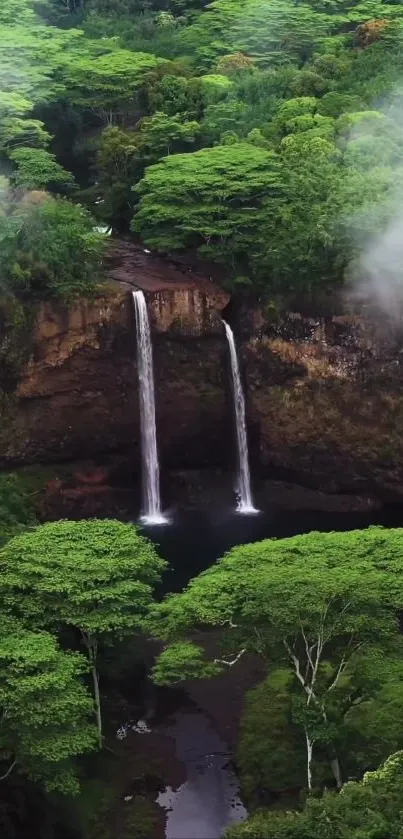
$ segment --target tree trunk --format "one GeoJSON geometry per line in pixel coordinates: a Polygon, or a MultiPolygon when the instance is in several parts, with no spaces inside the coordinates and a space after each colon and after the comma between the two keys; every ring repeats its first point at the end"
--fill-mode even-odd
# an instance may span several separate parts
{"type": "Polygon", "coordinates": [[[82,634],[88,653],[91,669],[91,673],[93,681],[95,712],[100,748],[102,748],[103,743],[102,720],[99,687],[99,679],[96,667],[97,651],[97,642],[91,636],[83,632],[82,634]]]}
{"type": "Polygon", "coordinates": [[[307,784],[309,793],[313,792],[312,791],[312,766],[313,746],[313,742],[310,737],[306,728],[305,727],[305,731],[307,754],[307,784]]]}
{"type": "Polygon", "coordinates": [[[337,789],[341,789],[342,785],[342,780],[340,766],[338,756],[337,758],[337,754],[335,757],[331,759],[330,763],[333,775],[335,779],[336,783],[337,789]]]}
{"type": "Polygon", "coordinates": [[[102,724],[101,709],[100,702],[99,685],[99,681],[97,671],[94,662],[91,667],[91,671],[93,680],[94,692],[95,710],[99,741],[99,746],[102,747],[103,743],[102,724]]]}

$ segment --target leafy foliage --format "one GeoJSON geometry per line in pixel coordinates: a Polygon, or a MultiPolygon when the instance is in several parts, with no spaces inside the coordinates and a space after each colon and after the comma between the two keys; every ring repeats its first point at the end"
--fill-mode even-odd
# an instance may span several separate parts
{"type": "Polygon", "coordinates": [[[235,266],[254,239],[264,197],[271,196],[274,203],[281,192],[281,182],[276,154],[245,144],[237,143],[229,146],[218,146],[210,150],[202,150],[190,155],[176,155],[166,158],[159,164],[148,169],[144,179],[135,187],[142,197],[140,209],[134,220],[134,228],[143,235],[153,247],[164,249],[186,247],[197,247],[202,254],[224,262],[230,260],[235,266]]]}
{"type": "Polygon", "coordinates": [[[292,691],[293,673],[285,668],[273,671],[264,682],[248,692],[242,717],[240,736],[236,756],[236,763],[243,793],[248,803],[258,805],[264,803],[264,797],[305,787],[305,746],[301,730],[293,724],[292,713],[292,691]]]}
{"type": "Polygon", "coordinates": [[[88,521],[66,521],[44,524],[11,540],[1,553],[0,562],[3,571],[2,596],[4,607],[30,622],[31,626],[47,626],[55,628],[61,625],[71,625],[85,632],[106,635],[111,632],[124,635],[128,631],[140,628],[142,619],[152,601],[152,588],[158,581],[165,564],[158,556],[149,541],[138,533],[134,527],[117,521],[95,519],[88,521]]]}
{"type": "Polygon", "coordinates": [[[116,115],[121,115],[124,110],[131,107],[136,92],[146,74],[157,66],[158,61],[155,56],[138,52],[134,53],[127,50],[115,49],[105,54],[95,55],[78,53],[75,61],[71,64],[66,64],[63,70],[62,77],[65,83],[69,100],[75,105],[95,111],[106,123],[111,123],[116,115]]]}
{"type": "Polygon", "coordinates": [[[54,155],[43,149],[31,148],[15,148],[9,154],[10,159],[17,165],[17,170],[13,177],[13,182],[15,186],[33,190],[59,186],[66,188],[73,183],[73,179],[70,173],[66,172],[57,162],[54,155]]]}
{"type": "Polygon", "coordinates": [[[309,798],[303,812],[285,812],[261,811],[242,824],[230,828],[226,833],[227,839],[320,839],[324,836],[328,839],[375,839],[379,837],[398,839],[401,832],[401,788],[403,768],[403,752],[398,752],[390,757],[377,771],[367,773],[361,782],[351,782],[345,785],[340,795],[327,791],[321,799],[309,798]]]}
{"type": "Polygon", "coordinates": [[[0,758],[3,766],[9,764],[6,772],[12,771],[14,767],[27,773],[33,779],[43,780],[48,789],[58,790],[70,794],[79,791],[72,758],[96,747],[96,727],[91,723],[92,703],[90,696],[79,678],[86,669],[86,663],[84,657],[75,653],[63,652],[58,646],[55,638],[45,632],[33,632],[12,621],[2,619],[0,635],[0,706],[1,710],[0,737],[0,758]]]}
{"type": "Polygon", "coordinates": [[[34,193],[11,206],[8,214],[0,217],[0,239],[2,243],[0,254],[0,281],[3,289],[25,295],[30,293],[69,300],[81,294],[90,294],[100,277],[103,236],[94,231],[94,224],[89,214],[81,207],[61,198],[55,199],[45,193],[34,193]]]}
{"type": "MultiPolygon", "coordinates": [[[[194,579],[183,593],[169,597],[158,609],[155,631],[174,643],[158,659],[154,673],[157,682],[170,682],[175,671],[186,678],[188,661],[193,676],[196,661],[200,659],[200,675],[207,675],[208,661],[204,662],[197,644],[193,656],[188,645],[185,658],[181,652],[184,642],[200,628],[211,626],[221,633],[223,645],[231,651],[214,662],[235,666],[240,657],[247,652],[258,654],[265,660],[291,668],[293,675],[293,718],[304,733],[307,747],[308,774],[307,785],[312,786],[312,762],[315,743],[327,755],[337,785],[342,784],[338,752],[340,743],[345,735],[346,716],[357,696],[373,698],[381,688],[375,677],[363,679],[366,657],[381,651],[380,655],[401,656],[401,646],[396,613],[402,601],[403,589],[399,583],[403,559],[403,531],[371,528],[366,531],[353,531],[349,533],[314,533],[282,540],[271,540],[234,549],[214,566],[194,579]],[[176,669],[173,659],[178,654],[176,669]]],[[[370,667],[371,675],[377,671],[370,667]]]]}
{"type": "Polygon", "coordinates": [[[35,629],[45,627],[57,632],[69,626],[79,632],[87,653],[93,679],[95,706],[100,744],[102,744],[102,727],[97,668],[98,642],[122,637],[140,630],[152,602],[153,587],[158,583],[166,564],[157,554],[151,543],[132,526],[112,520],[95,520],[86,521],[62,521],[43,525],[12,539],[0,552],[0,566],[2,570],[1,597],[3,609],[35,629]]]}
{"type": "Polygon", "coordinates": [[[26,492],[24,492],[17,475],[12,473],[5,473],[0,475],[0,545],[3,545],[7,540],[26,527],[36,523],[36,519],[31,501],[26,492]]]}
{"type": "Polygon", "coordinates": [[[403,4],[373,0],[305,0],[296,4],[289,0],[146,0],[21,0],[4,0],[0,21],[0,145],[13,186],[64,193],[77,184],[76,198],[117,232],[139,231],[149,245],[164,251],[196,248],[200,257],[219,262],[227,284],[234,289],[245,283],[267,298],[274,295],[312,296],[342,283],[348,266],[353,263],[363,240],[389,221],[395,210],[395,192],[403,177],[402,142],[398,85],[403,69],[403,4]],[[272,174],[247,203],[255,150],[271,155],[272,174]],[[245,203],[234,183],[245,173],[245,203]],[[176,193],[179,189],[184,198],[181,214],[176,193]],[[219,161],[229,172],[220,171],[215,189],[219,161]],[[166,164],[166,156],[177,158],[166,164]]]}

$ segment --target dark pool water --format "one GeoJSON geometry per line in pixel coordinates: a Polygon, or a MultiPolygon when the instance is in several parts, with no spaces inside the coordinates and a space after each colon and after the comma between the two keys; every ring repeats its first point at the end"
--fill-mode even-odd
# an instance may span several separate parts
{"type": "Polygon", "coordinates": [[[143,526],[143,532],[152,539],[159,548],[161,555],[169,562],[170,570],[164,575],[164,591],[180,591],[191,578],[207,568],[233,546],[257,541],[271,537],[287,537],[316,530],[326,532],[366,528],[373,523],[390,527],[403,526],[403,510],[399,508],[382,508],[384,509],[365,513],[329,513],[310,511],[279,513],[273,510],[265,510],[256,515],[242,515],[231,510],[214,511],[204,510],[183,510],[172,514],[168,525],[155,527],[143,526]]]}

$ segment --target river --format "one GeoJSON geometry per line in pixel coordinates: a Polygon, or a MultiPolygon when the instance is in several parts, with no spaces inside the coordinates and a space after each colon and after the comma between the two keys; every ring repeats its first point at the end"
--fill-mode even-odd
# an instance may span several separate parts
{"type": "Polygon", "coordinates": [[[231,765],[227,747],[214,728],[206,715],[197,710],[192,712],[186,711],[175,714],[174,722],[163,731],[174,739],[177,757],[186,767],[187,779],[176,791],[169,787],[157,797],[157,803],[167,811],[166,839],[218,839],[228,825],[245,819],[247,814],[239,796],[239,784],[231,765]]]}

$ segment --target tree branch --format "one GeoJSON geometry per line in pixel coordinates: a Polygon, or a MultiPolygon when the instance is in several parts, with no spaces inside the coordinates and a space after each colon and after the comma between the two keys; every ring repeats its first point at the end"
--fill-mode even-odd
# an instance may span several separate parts
{"type": "Polygon", "coordinates": [[[12,763],[7,771],[4,775],[0,776],[0,781],[4,780],[9,776],[16,765],[17,763],[17,759],[15,759],[12,763]]]}
{"type": "Polygon", "coordinates": [[[230,667],[234,666],[240,659],[244,654],[246,652],[246,648],[243,648],[232,661],[225,660],[221,659],[214,659],[214,663],[220,663],[230,667]]]}
{"type": "MultiPolygon", "coordinates": [[[[330,686],[328,688],[326,692],[330,692],[337,684],[340,677],[344,671],[351,658],[363,645],[364,644],[360,643],[355,646],[348,657],[346,654],[343,655],[334,679],[330,686]]],[[[353,636],[351,636],[348,646],[350,645],[353,639],[353,636]]]]}
{"type": "Polygon", "coordinates": [[[308,662],[311,668],[311,669],[313,673],[314,667],[311,652],[315,645],[311,646],[310,648],[305,634],[305,632],[302,624],[300,621],[301,630],[305,645],[308,662]]]}

